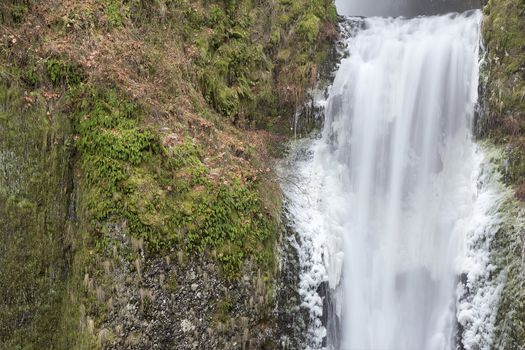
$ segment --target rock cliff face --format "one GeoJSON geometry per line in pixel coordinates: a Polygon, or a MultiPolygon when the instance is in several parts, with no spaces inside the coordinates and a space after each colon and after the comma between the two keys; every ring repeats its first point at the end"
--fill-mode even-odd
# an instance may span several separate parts
{"type": "Polygon", "coordinates": [[[336,11],[330,0],[278,1],[95,0],[53,1],[10,0],[0,3],[0,214],[0,274],[2,278],[0,314],[0,347],[8,349],[195,349],[278,348],[281,342],[276,320],[287,318],[277,311],[279,271],[277,254],[282,228],[280,221],[280,194],[271,166],[279,151],[279,145],[288,135],[294,110],[305,100],[305,90],[316,81],[318,64],[324,60],[336,35],[336,11]]]}
{"type": "Polygon", "coordinates": [[[497,146],[501,151],[501,158],[497,160],[499,164],[503,182],[515,193],[515,199],[503,206],[501,212],[504,222],[493,243],[494,261],[499,268],[496,272],[503,271],[506,277],[497,315],[494,348],[501,349],[518,349],[525,344],[525,257],[525,248],[523,199],[525,201],[525,2],[518,0],[490,0],[484,7],[483,37],[486,48],[486,59],[482,71],[482,82],[485,107],[477,126],[479,137],[489,143],[497,146]]]}

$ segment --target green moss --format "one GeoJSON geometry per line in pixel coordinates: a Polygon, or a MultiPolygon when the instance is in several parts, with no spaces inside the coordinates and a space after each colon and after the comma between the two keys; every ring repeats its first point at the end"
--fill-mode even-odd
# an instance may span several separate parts
{"type": "Polygon", "coordinates": [[[209,15],[207,19],[207,25],[210,27],[214,26],[215,28],[219,26],[224,27],[225,26],[227,21],[227,17],[225,13],[222,8],[215,4],[211,4],[209,12],[209,15]]]}
{"type": "Polygon", "coordinates": [[[129,5],[121,0],[101,0],[104,9],[104,13],[108,22],[110,26],[114,28],[123,26],[127,18],[129,18],[130,12],[129,5]]]}
{"type": "Polygon", "coordinates": [[[210,37],[206,34],[198,39],[198,45],[201,49],[201,56],[198,62],[199,68],[199,80],[206,100],[220,113],[225,116],[237,115],[241,110],[241,102],[254,100],[252,89],[256,84],[251,74],[259,64],[264,64],[261,48],[248,42],[241,30],[228,33],[223,37],[220,33],[210,37]]]}
{"type": "Polygon", "coordinates": [[[198,166],[202,164],[200,160],[201,156],[201,151],[199,147],[193,143],[188,138],[184,142],[176,145],[172,148],[165,148],[164,151],[168,157],[167,161],[168,165],[174,169],[180,169],[185,167],[198,166]]]}
{"type": "Polygon", "coordinates": [[[481,122],[481,134],[492,138],[497,142],[505,142],[509,139],[525,133],[525,79],[522,74],[525,67],[525,22],[522,15],[525,10],[525,2],[518,0],[490,0],[484,10],[485,14],[482,30],[485,43],[488,53],[488,70],[487,74],[488,78],[486,97],[488,104],[488,116],[481,122]]]}
{"type": "Polygon", "coordinates": [[[319,30],[320,20],[316,15],[312,14],[308,14],[298,23],[297,28],[297,33],[302,39],[308,43],[313,43],[317,38],[319,34],[319,30]]]}
{"type": "MultiPolygon", "coordinates": [[[[525,174],[525,79],[523,72],[525,68],[525,22],[522,17],[525,12],[525,3],[520,0],[490,0],[484,10],[485,16],[482,27],[482,33],[487,51],[487,61],[480,74],[487,80],[484,100],[487,105],[487,113],[480,122],[479,135],[502,148],[502,160],[499,166],[503,181],[510,187],[517,188],[517,197],[523,199],[523,181],[525,174]]],[[[499,209],[502,224],[491,246],[494,266],[498,266],[498,272],[506,276],[498,307],[495,323],[494,342],[493,347],[499,349],[511,349],[518,348],[525,343],[525,287],[523,277],[524,266],[523,257],[523,224],[523,206],[516,199],[510,198],[499,209]]]]}
{"type": "Polygon", "coordinates": [[[483,100],[486,104],[486,112],[478,123],[478,136],[489,139],[495,144],[505,145],[504,155],[506,159],[501,168],[505,184],[517,187],[517,197],[523,199],[525,171],[525,77],[523,73],[525,69],[525,22],[522,17],[525,12],[525,2],[518,0],[490,0],[484,10],[485,16],[482,27],[482,32],[487,52],[487,59],[481,70],[482,79],[486,81],[483,100]]]}
{"type": "Polygon", "coordinates": [[[42,81],[41,74],[37,71],[36,67],[32,66],[34,67],[28,67],[24,70],[22,75],[21,78],[28,86],[33,87],[37,87],[42,81]]]}
{"type": "Polygon", "coordinates": [[[228,322],[231,317],[231,313],[233,310],[233,304],[231,298],[227,297],[222,298],[217,304],[215,309],[214,320],[215,323],[222,323],[224,324],[228,322]]]}
{"type": "Polygon", "coordinates": [[[0,6],[0,24],[12,24],[16,25],[22,22],[24,17],[27,13],[31,4],[31,0],[4,0],[0,6]]]}
{"type": "Polygon", "coordinates": [[[300,75],[308,67],[306,63],[317,63],[326,56],[316,54],[328,48],[329,42],[323,43],[319,40],[324,23],[335,23],[337,19],[334,4],[330,1],[320,0],[280,1],[276,4],[255,4],[246,0],[228,2],[212,2],[208,8],[198,8],[185,1],[178,2],[176,6],[188,24],[184,32],[197,50],[195,62],[197,66],[197,77],[202,92],[207,102],[219,113],[236,121],[247,122],[255,126],[269,128],[280,114],[287,113],[282,108],[289,108],[290,112],[303,98],[305,88],[311,84],[313,80],[309,70],[306,74],[300,75]],[[289,71],[285,79],[280,79],[281,71],[289,71]],[[280,58],[278,66],[274,64],[276,57],[280,58]],[[269,10],[275,6],[275,10],[269,10]]]}
{"type": "MultiPolygon", "coordinates": [[[[209,170],[202,162],[201,150],[189,139],[172,146],[161,147],[153,133],[139,127],[141,111],[113,91],[100,92],[84,87],[74,99],[78,101],[75,128],[78,133],[77,145],[86,193],[86,205],[93,228],[102,233],[96,240],[106,242],[103,231],[104,222],[126,220],[131,236],[143,237],[150,253],[168,250],[174,246],[192,252],[215,251],[226,275],[232,278],[238,275],[246,258],[252,256],[256,257],[262,269],[271,275],[274,266],[273,249],[276,228],[272,219],[261,211],[262,205],[258,191],[230,178],[219,184],[208,178],[209,170]]],[[[103,251],[108,244],[98,244],[103,251]]]]}
{"type": "Polygon", "coordinates": [[[272,32],[270,38],[270,44],[274,46],[276,46],[280,44],[281,40],[281,32],[279,28],[272,30],[272,32]]]}
{"type": "Polygon", "coordinates": [[[137,109],[133,104],[121,100],[115,92],[111,91],[100,92],[90,87],[83,86],[73,92],[73,98],[76,104],[75,130],[78,134],[76,145],[81,155],[80,163],[90,196],[87,205],[88,209],[92,214],[94,222],[107,218],[118,212],[119,196],[115,195],[121,190],[121,183],[130,176],[131,168],[140,164],[150,156],[155,141],[152,132],[138,128],[137,109]]]}
{"type": "Polygon", "coordinates": [[[505,183],[510,185],[519,183],[523,179],[525,178],[525,154],[524,150],[518,147],[509,147],[504,152],[506,160],[501,166],[501,171],[503,175],[504,173],[503,179],[505,183]]]}
{"type": "Polygon", "coordinates": [[[68,224],[69,182],[70,127],[67,117],[61,113],[48,114],[45,100],[41,95],[42,91],[24,92],[24,86],[17,77],[2,70],[0,74],[0,266],[0,277],[4,286],[0,289],[0,297],[4,302],[0,310],[0,347],[7,349],[55,349],[58,335],[54,329],[62,317],[61,308],[63,297],[66,293],[65,285],[67,262],[69,255],[67,243],[71,235],[66,229],[68,224]]]}
{"type": "Polygon", "coordinates": [[[28,6],[25,4],[19,4],[13,6],[11,12],[12,19],[14,23],[21,23],[24,16],[28,11],[28,6]]]}
{"type": "MultiPolygon", "coordinates": [[[[63,84],[67,86],[75,86],[81,83],[84,79],[83,73],[81,69],[75,64],[68,60],[58,57],[52,57],[47,59],[45,64],[47,72],[48,77],[52,84],[56,86],[63,84]]],[[[29,71],[26,78],[31,82],[36,83],[39,79],[35,71],[29,71]]]]}
{"type": "Polygon", "coordinates": [[[525,339],[525,282],[522,277],[525,268],[522,256],[522,248],[525,243],[523,235],[524,217],[522,204],[511,197],[500,206],[499,213],[502,217],[502,224],[491,245],[493,264],[499,267],[494,273],[495,277],[502,272],[506,276],[499,302],[495,324],[496,326],[493,347],[500,349],[510,349],[519,348],[525,339]]]}
{"type": "Polygon", "coordinates": [[[337,10],[335,4],[331,3],[333,4],[328,5],[326,11],[326,20],[331,23],[336,23],[337,21],[337,10]]]}
{"type": "Polygon", "coordinates": [[[180,226],[187,228],[186,243],[188,249],[195,251],[202,251],[206,249],[216,250],[218,259],[222,264],[227,275],[233,277],[240,272],[246,256],[260,257],[261,268],[270,273],[274,263],[273,258],[269,259],[264,254],[268,247],[272,252],[276,228],[265,214],[261,213],[261,203],[257,192],[242,185],[235,180],[230,183],[221,185],[216,188],[214,184],[208,184],[205,190],[197,194],[191,193],[191,206],[187,207],[180,217],[175,218],[180,226]]]}

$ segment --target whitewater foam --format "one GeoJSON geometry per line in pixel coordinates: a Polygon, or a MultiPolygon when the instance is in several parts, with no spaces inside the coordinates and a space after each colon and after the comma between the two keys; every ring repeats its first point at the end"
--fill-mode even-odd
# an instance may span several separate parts
{"type": "Polygon", "coordinates": [[[488,246],[499,224],[496,213],[502,196],[494,178],[486,176],[488,166],[481,149],[473,142],[471,132],[477,96],[480,12],[409,19],[365,18],[361,31],[346,40],[349,56],[342,60],[325,104],[326,116],[323,130],[319,138],[300,142],[293,156],[293,179],[283,185],[290,221],[299,236],[297,247],[302,268],[300,290],[304,305],[311,310],[310,348],[322,349],[324,337],[328,347],[346,349],[453,349],[459,332],[465,349],[489,349],[495,306],[500,290],[499,284],[488,279],[491,269],[488,246]],[[333,308],[328,309],[338,321],[322,325],[324,300],[317,291],[321,283],[327,283],[333,308]]]}

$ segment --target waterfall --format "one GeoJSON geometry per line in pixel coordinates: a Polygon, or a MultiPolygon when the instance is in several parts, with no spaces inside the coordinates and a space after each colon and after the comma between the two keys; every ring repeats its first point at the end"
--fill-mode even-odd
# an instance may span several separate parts
{"type": "MultiPolygon", "coordinates": [[[[293,185],[284,185],[290,219],[301,240],[297,245],[302,266],[300,291],[305,305],[311,310],[310,348],[408,350],[455,349],[459,340],[464,348],[486,348],[490,342],[490,320],[494,313],[475,304],[467,294],[476,293],[471,284],[489,267],[484,249],[474,249],[476,240],[488,241],[498,220],[490,216],[499,195],[483,173],[485,156],[473,140],[471,132],[477,99],[479,30],[482,15],[479,10],[465,13],[409,19],[375,18],[362,19],[361,30],[346,40],[348,56],[341,61],[327,99],[321,102],[325,107],[325,126],[317,139],[303,141],[295,153],[293,185]],[[327,284],[328,293],[319,293],[319,286],[327,284]],[[464,283],[472,287],[467,293],[464,283]]],[[[486,305],[497,299],[497,287],[480,293],[488,298],[486,305]]]]}

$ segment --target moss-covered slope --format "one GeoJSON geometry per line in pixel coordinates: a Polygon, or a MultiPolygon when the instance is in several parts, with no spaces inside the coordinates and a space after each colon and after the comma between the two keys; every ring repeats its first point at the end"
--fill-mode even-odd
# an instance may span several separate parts
{"type": "Polygon", "coordinates": [[[0,231],[1,238],[0,251],[0,277],[2,281],[0,313],[0,348],[41,349],[56,339],[55,326],[61,320],[59,311],[65,282],[68,276],[67,262],[71,255],[72,232],[69,217],[71,187],[69,162],[72,142],[67,117],[54,111],[54,102],[47,99],[38,92],[24,92],[17,79],[5,71],[0,70],[0,231]]]}
{"type": "Polygon", "coordinates": [[[335,34],[335,8],[328,0],[276,1],[97,0],[53,1],[8,0],[0,4],[0,180],[0,250],[3,303],[0,307],[0,347],[8,349],[109,349],[276,348],[273,287],[277,272],[276,247],[279,236],[280,195],[271,170],[272,145],[283,136],[271,132],[288,130],[287,117],[304,98],[304,91],[315,81],[318,62],[322,61],[335,34]]]}
{"type": "MultiPolygon", "coordinates": [[[[482,30],[487,52],[487,69],[483,72],[487,81],[484,96],[487,107],[486,116],[480,120],[479,132],[482,137],[490,138],[495,143],[508,145],[508,155],[509,161],[505,170],[505,179],[507,183],[522,186],[525,180],[525,159],[524,155],[525,145],[525,23],[525,3],[520,0],[490,0],[484,9],[484,18],[482,30]]],[[[525,187],[517,192],[518,197],[522,197],[525,187]]]]}
{"type": "Polygon", "coordinates": [[[521,0],[490,0],[483,10],[485,15],[482,29],[483,37],[487,52],[487,59],[482,71],[483,82],[485,89],[483,97],[487,109],[479,122],[479,136],[499,146],[503,154],[500,167],[504,182],[515,191],[516,200],[510,201],[501,209],[504,222],[493,243],[493,256],[495,264],[505,271],[506,278],[501,297],[496,322],[494,349],[520,349],[525,343],[525,256],[525,238],[523,230],[523,201],[525,197],[525,2],[521,0]]]}

